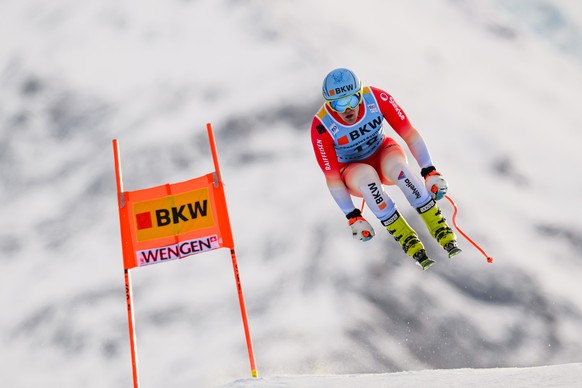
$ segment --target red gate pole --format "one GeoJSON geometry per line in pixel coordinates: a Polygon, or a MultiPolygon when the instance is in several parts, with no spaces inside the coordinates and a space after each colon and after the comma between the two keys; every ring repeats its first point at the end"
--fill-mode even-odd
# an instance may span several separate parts
{"type": "MultiPolygon", "coordinates": [[[[126,266],[126,259],[124,256],[124,274],[126,293],[126,297],[128,320],[129,337],[131,356],[132,367],[133,387],[135,388],[139,388],[139,379],[135,331],[133,307],[133,302],[131,282],[129,270],[126,266]]],[[[125,239],[125,232],[123,228],[124,223],[122,219],[124,216],[121,210],[125,204],[124,198],[121,165],[119,154],[119,147],[117,139],[113,139],[113,147],[116,176],[116,182],[118,202],[118,207],[120,219],[120,224],[122,229],[121,234],[123,251],[124,255],[126,254],[125,239]]]]}
{"type": "MultiPolygon", "coordinates": [[[[251,371],[251,375],[254,379],[258,376],[250,331],[247,314],[245,301],[238,266],[236,254],[228,214],[225,214],[223,220],[222,220],[225,224],[227,234],[230,241],[230,249],[233,268],[238,295],[239,302],[242,319],[250,364],[251,371]]],[[[213,124],[207,123],[207,129],[209,141],[213,159],[216,176],[215,186],[219,186],[221,195],[223,195],[223,185],[220,170],[218,157],[212,125],[213,124]]],[[[226,205],[226,201],[222,198],[223,201],[226,205]]]]}

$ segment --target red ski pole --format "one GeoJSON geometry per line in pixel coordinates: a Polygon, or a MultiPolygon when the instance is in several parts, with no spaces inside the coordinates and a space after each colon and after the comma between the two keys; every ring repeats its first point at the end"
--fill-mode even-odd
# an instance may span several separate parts
{"type": "Polygon", "coordinates": [[[456,204],[453,200],[452,198],[447,195],[444,195],[447,199],[452,205],[454,209],[454,212],[452,218],[453,223],[458,232],[466,239],[476,248],[486,257],[488,263],[492,263],[494,259],[490,256],[476,243],[467,235],[460,229],[456,222],[456,217],[458,212],[458,208],[456,204]]]}

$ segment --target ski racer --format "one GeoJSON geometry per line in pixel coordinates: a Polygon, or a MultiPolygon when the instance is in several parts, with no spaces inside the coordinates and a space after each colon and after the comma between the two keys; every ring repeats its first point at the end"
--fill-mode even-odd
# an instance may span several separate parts
{"type": "Polygon", "coordinates": [[[447,224],[435,201],[443,198],[448,188],[447,182],[435,168],[425,141],[417,130],[412,126],[405,113],[390,94],[383,90],[372,86],[363,86],[357,75],[349,69],[340,68],[332,70],[324,79],[322,91],[325,102],[313,118],[311,129],[311,138],[317,161],[325,177],[326,183],[331,195],[348,220],[354,238],[364,241],[370,240],[375,234],[374,229],[354,205],[351,196],[362,197],[371,211],[401,246],[405,253],[414,259],[425,270],[435,263],[427,254],[424,246],[417,234],[398,211],[394,202],[386,192],[383,185],[395,185],[400,189],[411,206],[415,208],[426,225],[430,233],[452,258],[460,252],[454,232],[447,224]],[[422,178],[411,171],[403,148],[391,137],[394,132],[401,137],[420,167],[422,178]],[[390,125],[390,135],[386,135],[383,125],[385,121],[390,125]]]}

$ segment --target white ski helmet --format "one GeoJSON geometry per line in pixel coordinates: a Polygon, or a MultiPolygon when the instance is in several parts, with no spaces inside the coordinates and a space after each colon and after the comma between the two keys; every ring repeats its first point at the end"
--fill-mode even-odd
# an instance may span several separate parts
{"type": "Polygon", "coordinates": [[[344,68],[338,68],[331,71],[325,78],[323,82],[322,91],[323,96],[326,101],[331,101],[340,99],[354,94],[360,91],[362,87],[361,81],[355,73],[348,69],[344,68]]]}

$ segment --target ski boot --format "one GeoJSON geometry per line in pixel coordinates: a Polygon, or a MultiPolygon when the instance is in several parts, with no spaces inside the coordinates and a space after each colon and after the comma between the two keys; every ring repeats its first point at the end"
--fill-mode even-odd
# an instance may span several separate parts
{"type": "Polygon", "coordinates": [[[382,222],[388,231],[401,246],[406,254],[413,258],[420,267],[424,270],[426,270],[435,263],[433,260],[428,257],[423,245],[415,231],[411,228],[404,218],[396,211],[392,216],[382,222]]]}
{"type": "Polygon", "coordinates": [[[446,220],[442,215],[435,201],[431,199],[428,203],[416,209],[425,223],[430,233],[447,252],[450,259],[463,251],[458,247],[455,234],[451,228],[447,225],[446,220]]]}

